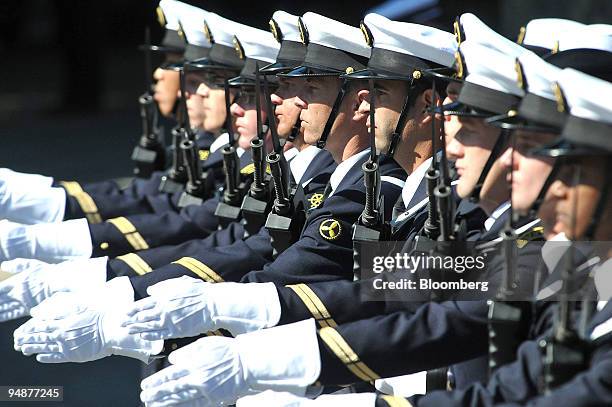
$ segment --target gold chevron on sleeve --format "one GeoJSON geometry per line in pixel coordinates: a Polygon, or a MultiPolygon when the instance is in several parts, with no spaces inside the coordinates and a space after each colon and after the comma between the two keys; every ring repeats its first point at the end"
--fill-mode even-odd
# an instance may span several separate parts
{"type": "Polygon", "coordinates": [[[141,257],[134,253],[128,253],[128,254],[116,257],[118,258],[115,258],[124,262],[138,274],[143,275],[152,271],[152,269],[141,257]]]}
{"type": "Polygon", "coordinates": [[[178,264],[186,268],[194,273],[204,280],[212,283],[223,282],[223,278],[215,272],[210,268],[201,262],[193,258],[189,257],[184,257],[172,263],[178,264]]]}
{"type": "Polygon", "coordinates": [[[123,217],[119,217],[107,220],[107,222],[113,224],[124,236],[130,245],[132,246],[134,250],[144,250],[149,248],[149,246],[146,242],[142,236],[135,227],[127,218],[123,217]]]}
{"type": "Polygon", "coordinates": [[[319,330],[319,335],[324,342],[348,369],[353,374],[363,381],[373,381],[381,377],[373,371],[364,363],[336,329],[330,327],[326,327],[319,330]]]}
{"type": "Polygon", "coordinates": [[[88,220],[91,224],[101,223],[102,219],[96,204],[89,194],[84,191],[78,182],[74,181],[61,181],[60,184],[66,191],[68,195],[74,197],[88,220]]]}
{"type": "Polygon", "coordinates": [[[312,289],[305,284],[298,284],[294,285],[288,285],[287,287],[293,290],[304,303],[308,310],[312,315],[320,326],[321,328],[330,327],[337,327],[337,324],[331,316],[324,304],[312,289]]]}
{"type": "Polygon", "coordinates": [[[401,397],[386,395],[384,395],[380,398],[390,407],[413,407],[413,405],[406,399],[401,397]]]}

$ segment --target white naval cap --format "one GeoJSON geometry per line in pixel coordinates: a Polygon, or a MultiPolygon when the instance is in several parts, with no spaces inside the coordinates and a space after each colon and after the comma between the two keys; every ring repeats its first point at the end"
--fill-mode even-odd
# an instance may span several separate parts
{"type": "Polygon", "coordinates": [[[597,96],[612,94],[612,83],[591,76],[571,68],[566,68],[561,72],[556,81],[567,104],[570,110],[569,113],[573,116],[579,117],[590,120],[612,124],[612,106],[606,98],[597,96]]]}
{"type": "Polygon", "coordinates": [[[598,24],[583,27],[572,31],[566,31],[560,35],[553,47],[553,52],[560,52],[575,49],[592,49],[609,52],[612,52],[612,26],[603,24],[598,24]]]}
{"type": "Polygon", "coordinates": [[[516,60],[518,55],[506,54],[477,41],[468,40],[460,45],[461,57],[458,62],[460,66],[456,68],[460,73],[467,74],[459,96],[459,102],[493,113],[504,114],[518,106],[520,99],[525,93],[517,81],[516,60]]]}
{"type": "Polygon", "coordinates": [[[178,10],[178,4],[185,4],[175,0],[161,0],[157,9],[158,22],[167,29],[176,31],[179,29],[178,10]]]}
{"type": "Polygon", "coordinates": [[[210,13],[202,9],[188,4],[177,2],[177,9],[178,19],[186,37],[187,43],[193,45],[206,48],[210,48],[212,45],[205,32],[204,23],[210,13]]]}
{"type": "Polygon", "coordinates": [[[247,27],[235,33],[234,45],[239,55],[243,55],[242,59],[247,58],[270,63],[275,61],[279,51],[280,45],[275,39],[271,32],[251,27],[247,27]]]}
{"type": "Polygon", "coordinates": [[[570,115],[566,121],[562,136],[569,141],[606,149],[610,152],[612,148],[612,106],[606,98],[597,96],[612,94],[612,83],[591,76],[570,68],[566,68],[561,72],[556,81],[558,101],[560,110],[565,110],[569,107],[570,115]]]}
{"type": "Polygon", "coordinates": [[[274,74],[287,71],[303,63],[307,49],[306,45],[301,42],[299,27],[299,16],[294,15],[281,10],[276,10],[269,22],[270,30],[274,37],[280,44],[280,48],[275,63],[273,63],[261,68],[261,72],[265,74],[274,74]]]}
{"type": "Polygon", "coordinates": [[[559,36],[566,32],[578,30],[584,28],[584,24],[572,20],[557,18],[542,18],[529,21],[525,27],[521,27],[517,43],[527,47],[532,50],[537,50],[538,54],[544,54],[549,52],[555,48],[559,36]]]}
{"type": "Polygon", "coordinates": [[[306,12],[298,21],[301,42],[307,45],[307,50],[302,65],[283,75],[295,77],[308,76],[335,75],[353,72],[365,68],[371,50],[359,29],[312,12],[306,12]]]}
{"type": "Polygon", "coordinates": [[[294,15],[281,10],[278,10],[274,12],[270,21],[270,28],[272,33],[279,42],[286,41],[301,42],[300,33],[298,27],[299,16],[294,15]]]}
{"type": "Polygon", "coordinates": [[[431,27],[418,24],[394,21],[374,12],[365,16],[363,22],[373,37],[370,41],[374,48],[391,51],[416,57],[446,67],[452,67],[455,61],[455,53],[457,49],[457,43],[453,34],[431,27]]]}
{"type": "Polygon", "coordinates": [[[521,97],[524,95],[524,91],[519,85],[517,81],[516,65],[515,61],[517,56],[505,54],[484,44],[477,42],[467,41],[461,44],[460,50],[467,66],[468,75],[465,79],[466,82],[473,83],[497,91],[510,94],[521,97]]]}
{"type": "Polygon", "coordinates": [[[309,44],[316,44],[333,49],[337,49],[367,58],[370,56],[370,49],[365,41],[361,32],[358,28],[354,27],[312,12],[307,12],[301,18],[307,28],[307,32],[301,32],[301,40],[309,44]],[[307,38],[303,37],[307,34],[307,38]]]}
{"type": "Polygon", "coordinates": [[[242,69],[244,61],[239,57],[235,49],[234,35],[238,32],[251,30],[253,28],[233,21],[220,16],[216,13],[208,12],[202,28],[205,35],[212,45],[207,62],[202,61],[202,65],[206,65],[210,68],[219,67],[219,68],[226,67],[242,69]]]}
{"type": "Polygon", "coordinates": [[[455,22],[455,34],[459,44],[465,41],[470,41],[479,42],[497,50],[502,53],[517,56],[524,52],[530,52],[525,48],[518,44],[506,38],[493,30],[472,13],[463,13],[459,19],[459,23],[455,22]]]}
{"type": "Polygon", "coordinates": [[[527,120],[536,122],[541,125],[552,126],[561,129],[565,121],[565,115],[557,110],[556,98],[553,89],[553,83],[563,70],[551,64],[533,53],[524,53],[518,57],[516,70],[518,83],[526,92],[518,108],[518,115],[527,120]]]}

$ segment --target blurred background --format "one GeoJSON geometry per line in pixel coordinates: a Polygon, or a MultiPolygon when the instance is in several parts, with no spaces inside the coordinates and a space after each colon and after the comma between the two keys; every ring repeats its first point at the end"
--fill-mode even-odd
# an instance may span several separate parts
{"type": "MultiPolygon", "coordinates": [[[[156,0],[108,0],[104,2],[75,0],[21,0],[0,2],[0,111],[0,166],[22,171],[41,173],[61,179],[92,181],[132,174],[130,154],[141,133],[137,99],[145,88],[144,58],[136,48],[143,41],[145,27],[150,25],[154,44],[163,35],[155,17],[156,0]]],[[[231,0],[210,0],[188,2],[242,23],[265,29],[273,12],[280,9],[296,14],[313,11],[356,26],[367,12],[378,12],[392,19],[428,24],[450,31],[455,17],[463,12],[473,12],[495,30],[515,41],[520,27],[531,19],[546,17],[570,18],[583,23],[612,23],[612,0],[364,0],[349,2],[322,0],[299,1],[275,0],[260,3],[231,0]]],[[[140,362],[115,357],[82,365],[43,365],[12,350],[12,331],[24,321],[0,324],[0,385],[63,385],[65,401],[62,405],[77,406],[138,405],[140,362]]]]}

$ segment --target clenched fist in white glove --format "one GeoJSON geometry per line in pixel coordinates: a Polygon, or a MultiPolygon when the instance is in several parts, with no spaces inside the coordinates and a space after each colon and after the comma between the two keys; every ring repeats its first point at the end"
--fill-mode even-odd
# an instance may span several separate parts
{"type": "Polygon", "coordinates": [[[202,333],[223,328],[235,335],[274,326],[279,322],[281,310],[277,292],[273,283],[209,283],[190,277],[182,277],[163,281],[148,288],[149,297],[136,301],[128,312],[128,317],[122,325],[128,328],[130,333],[140,333],[143,338],[151,340],[197,336],[202,333]]]}
{"type": "Polygon", "coordinates": [[[0,282],[0,322],[23,317],[29,315],[31,309],[55,293],[63,291],[77,291],[85,293],[102,288],[106,280],[106,273],[107,257],[78,260],[57,264],[49,264],[37,261],[19,259],[2,263],[2,269],[8,272],[20,270],[11,277],[0,282]],[[24,269],[24,264],[29,267],[24,269]]]}
{"type": "Polygon", "coordinates": [[[0,261],[10,260],[18,258],[29,258],[54,263],[81,258],[90,258],[93,249],[89,227],[86,219],[76,219],[57,223],[42,223],[34,225],[26,225],[5,221],[0,222],[0,261]]]}
{"type": "Polygon", "coordinates": [[[0,219],[6,219],[16,222],[27,224],[58,222],[63,219],[66,205],[66,194],[63,188],[52,188],[53,178],[35,174],[20,173],[2,167],[0,171],[0,219]]]}
{"type": "Polygon", "coordinates": [[[159,353],[163,346],[163,341],[147,341],[128,333],[126,329],[120,327],[120,321],[126,305],[133,301],[133,290],[127,277],[121,277],[112,280],[93,295],[84,296],[77,293],[58,293],[32,310],[34,318],[18,328],[14,333],[14,347],[25,355],[37,354],[37,361],[45,363],[84,362],[96,360],[114,354],[136,358],[146,362],[150,356],[159,353]]]}
{"type": "Polygon", "coordinates": [[[141,400],[149,407],[158,407],[179,404],[183,406],[216,406],[234,403],[238,398],[268,389],[291,392],[300,395],[304,394],[307,386],[315,382],[320,373],[320,362],[315,321],[311,319],[301,322],[240,335],[235,338],[215,337],[203,338],[170,354],[169,359],[173,365],[158,372],[142,381],[141,400]]]}

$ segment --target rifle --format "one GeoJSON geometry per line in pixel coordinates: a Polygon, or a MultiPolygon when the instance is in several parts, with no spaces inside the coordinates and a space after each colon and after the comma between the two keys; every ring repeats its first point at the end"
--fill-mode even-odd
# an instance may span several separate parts
{"type": "Polygon", "coordinates": [[[180,68],[180,78],[181,94],[179,104],[177,111],[177,126],[174,127],[171,132],[173,140],[173,149],[172,154],[173,162],[168,174],[163,176],[160,183],[159,191],[163,193],[174,193],[184,191],[184,185],[188,180],[186,165],[180,144],[185,140],[194,139],[189,128],[184,88],[184,68],[180,68]]]}
{"type": "MultiPolygon", "coordinates": [[[[181,106],[185,115],[184,124],[184,137],[180,144],[180,151],[188,179],[185,190],[181,195],[177,207],[182,208],[191,205],[200,205],[211,195],[211,191],[207,187],[207,179],[208,173],[203,173],[199,156],[199,150],[195,140],[195,136],[189,122],[187,113],[186,98],[181,98],[181,106]]],[[[185,94],[185,66],[180,72],[180,81],[181,95],[185,94]]]]}
{"type": "Polygon", "coordinates": [[[141,178],[149,178],[154,171],[162,171],[165,167],[165,147],[163,137],[163,130],[158,127],[158,110],[152,95],[152,84],[151,77],[152,73],[151,58],[151,50],[150,29],[146,26],[145,31],[145,92],[139,96],[138,100],[142,126],[142,134],[137,145],[134,147],[131,158],[135,162],[134,175],[141,178]]]}
{"type": "Polygon", "coordinates": [[[361,257],[362,243],[369,242],[377,242],[389,239],[390,231],[390,225],[384,221],[384,206],[383,199],[385,198],[380,195],[380,185],[381,183],[379,165],[379,159],[376,148],[375,139],[375,95],[374,80],[370,78],[369,82],[370,104],[370,109],[369,113],[370,119],[370,157],[362,166],[366,196],[364,209],[357,221],[352,227],[353,255],[353,269],[355,281],[361,279],[361,257]]]}
{"type": "MultiPolygon", "coordinates": [[[[267,216],[271,208],[271,202],[269,194],[268,182],[265,171],[265,149],[264,140],[269,126],[263,124],[261,113],[261,86],[259,66],[256,62],[256,99],[257,121],[257,137],[250,142],[253,162],[254,166],[253,181],[250,186],[249,193],[244,197],[241,208],[245,230],[245,238],[255,233],[265,224],[267,216]]],[[[268,122],[275,119],[268,117],[268,122]]]]}
{"type": "Polygon", "coordinates": [[[283,150],[278,135],[275,121],[273,120],[274,114],[270,97],[269,87],[267,77],[264,75],[264,94],[267,116],[270,118],[269,122],[273,146],[273,150],[267,155],[266,160],[270,167],[275,197],[271,211],[268,215],[265,225],[271,237],[271,243],[273,247],[273,254],[275,257],[295,242],[299,237],[305,218],[305,214],[300,208],[296,208],[291,198],[294,191],[290,191],[289,178],[289,166],[283,154],[283,150]]]}
{"type": "MultiPolygon", "coordinates": [[[[559,297],[558,307],[551,337],[539,343],[543,355],[544,377],[544,394],[548,394],[556,387],[568,381],[585,367],[587,363],[588,344],[572,325],[571,315],[573,310],[569,297],[570,282],[573,276],[575,267],[574,254],[575,246],[570,245],[562,273],[562,285],[559,297]]],[[[575,236],[576,225],[577,195],[575,195],[573,205],[574,214],[572,228],[575,236]]],[[[578,185],[580,177],[580,166],[574,173],[574,185],[578,185]]]]}
{"type": "MultiPolygon", "coordinates": [[[[495,300],[488,301],[488,325],[489,337],[488,360],[489,377],[502,365],[512,362],[516,356],[516,352],[522,341],[522,333],[525,328],[525,315],[530,307],[528,302],[512,301],[516,287],[516,262],[518,257],[517,236],[515,229],[515,214],[511,204],[509,210],[509,216],[504,229],[500,232],[501,242],[501,253],[504,259],[502,274],[502,285],[496,296],[495,300]]],[[[512,199],[512,180],[510,180],[510,199],[512,199]]],[[[514,160],[514,153],[510,159],[514,160]]],[[[509,176],[512,177],[512,169],[509,176]]]]}
{"type": "Polygon", "coordinates": [[[225,96],[226,118],[225,129],[229,136],[229,143],[221,149],[225,174],[225,185],[222,199],[217,206],[214,214],[220,218],[220,229],[225,227],[230,223],[236,221],[240,218],[240,206],[242,199],[240,184],[239,161],[236,150],[236,135],[233,128],[232,121],[230,97],[230,88],[227,78],[224,82],[225,96]]]}

